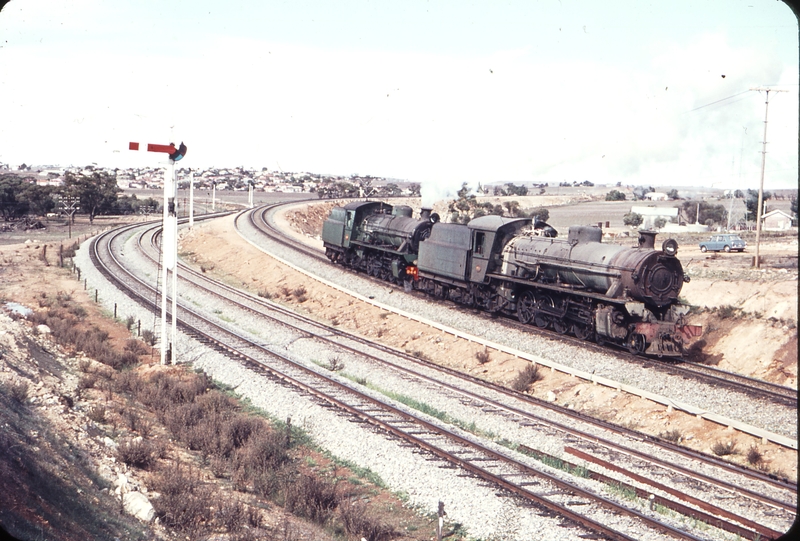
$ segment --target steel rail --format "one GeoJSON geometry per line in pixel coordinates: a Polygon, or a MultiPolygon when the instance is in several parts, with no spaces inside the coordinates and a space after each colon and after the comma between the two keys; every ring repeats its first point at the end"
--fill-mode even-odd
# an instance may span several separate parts
{"type": "MultiPolygon", "coordinates": [[[[181,304],[178,310],[214,328],[214,335],[200,330],[194,325],[188,323],[186,316],[178,317],[178,321],[183,330],[200,337],[204,341],[217,345],[219,349],[244,361],[247,366],[255,365],[276,377],[366,420],[467,470],[510,491],[587,527],[617,540],[631,540],[629,536],[616,531],[532,492],[482,468],[418,438],[414,435],[391,426],[377,417],[365,412],[340,403],[335,397],[323,394],[315,387],[297,382],[295,378],[265,365],[240,349],[219,339],[216,335],[225,335],[244,342],[247,348],[257,348],[270,356],[292,364],[293,368],[307,373],[376,406],[386,409],[426,429],[437,433],[499,461],[503,461],[528,474],[542,478],[555,485],[598,503],[617,512],[636,518],[651,528],[683,539],[700,540],[695,535],[668,525],[558,478],[532,468],[514,459],[412,415],[301,365],[296,364],[286,357],[258,345],[181,304]]],[[[155,304],[144,294],[134,289],[142,288],[151,293],[154,288],[125,269],[119,261],[115,261],[115,266],[139,285],[133,286],[102,265],[98,267],[105,276],[134,296],[144,305],[155,308],[155,304]]],[[[102,261],[98,251],[98,237],[92,241],[93,260],[98,264],[102,261]]]]}

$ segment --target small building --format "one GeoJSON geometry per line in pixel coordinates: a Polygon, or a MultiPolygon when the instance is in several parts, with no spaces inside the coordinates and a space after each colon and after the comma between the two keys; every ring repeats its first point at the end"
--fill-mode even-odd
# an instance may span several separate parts
{"type": "Polygon", "coordinates": [[[645,198],[651,201],[667,201],[669,196],[665,193],[659,192],[650,192],[646,194],[645,193],[645,198]]]}
{"type": "Polygon", "coordinates": [[[763,224],[762,226],[764,230],[773,231],[784,231],[792,228],[792,217],[785,212],[779,209],[775,209],[762,216],[763,224]]]}
{"type": "Polygon", "coordinates": [[[677,218],[679,209],[675,207],[642,206],[631,206],[631,212],[641,215],[643,219],[640,229],[649,229],[654,228],[655,221],[659,218],[664,219],[668,223],[672,220],[677,218]]]}

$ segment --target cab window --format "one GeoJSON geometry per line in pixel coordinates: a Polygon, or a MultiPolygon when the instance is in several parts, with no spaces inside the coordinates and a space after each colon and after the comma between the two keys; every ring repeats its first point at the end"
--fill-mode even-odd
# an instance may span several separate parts
{"type": "Polygon", "coordinates": [[[475,245],[474,250],[476,254],[484,254],[484,249],[485,233],[481,232],[477,232],[475,235],[475,245]]]}

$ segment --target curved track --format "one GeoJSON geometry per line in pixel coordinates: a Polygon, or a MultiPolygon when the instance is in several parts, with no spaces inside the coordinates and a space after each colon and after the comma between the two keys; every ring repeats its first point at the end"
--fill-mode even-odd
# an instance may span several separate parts
{"type": "MultiPolygon", "coordinates": [[[[178,314],[181,328],[221,351],[234,354],[247,365],[335,405],[344,411],[421,447],[520,496],[534,500],[540,505],[597,531],[602,531],[603,526],[565,507],[558,497],[543,500],[525,487],[526,481],[518,481],[520,476],[536,476],[541,483],[543,474],[532,469],[524,463],[397,409],[369,397],[324,375],[292,363],[289,359],[257,345],[239,333],[215,323],[205,316],[180,304],[178,314]],[[422,429],[427,435],[422,437],[402,427],[411,422],[416,428],[411,431],[422,429]],[[469,460],[464,458],[464,445],[473,453],[480,453],[480,457],[469,460]],[[267,364],[251,353],[259,349],[259,355],[267,355],[270,360],[267,364]],[[397,418],[393,421],[386,422],[387,411],[397,418]],[[374,415],[369,412],[379,407],[382,414],[374,415]],[[454,445],[461,449],[456,452],[448,448],[454,445]],[[448,439],[446,445],[439,442],[443,437],[448,439]],[[277,370],[273,362],[283,367],[277,370]],[[340,398],[341,393],[351,398],[340,398]]],[[[113,257],[114,248],[127,233],[127,229],[101,236],[92,243],[92,258],[98,266],[106,266],[105,275],[150,308],[154,307],[154,289],[126,271],[121,263],[113,257]]],[[[576,494],[598,501],[596,496],[562,480],[544,478],[565,494],[564,498],[574,498],[576,494]]],[[[220,284],[215,284],[213,288],[221,288],[218,294],[230,299],[249,296],[220,284]]],[[[762,536],[773,537],[776,532],[739,520],[762,536]]],[[[696,538],[677,531],[665,525],[651,523],[651,527],[687,538],[696,538]]],[[[308,326],[321,326],[307,319],[304,332],[310,332],[316,335],[331,333],[332,329],[309,331],[308,326]]],[[[615,507],[616,512],[623,512],[644,521],[651,520],[630,509],[623,511],[615,507]]],[[[507,405],[488,402],[485,396],[472,396],[477,400],[511,411],[507,405]]],[[[748,535],[751,531],[734,525],[734,532],[747,538],[756,538],[748,535]]],[[[249,302],[262,305],[255,309],[262,313],[269,304],[251,297],[249,302]]],[[[627,539],[627,535],[603,531],[613,539],[627,539]]],[[[208,283],[212,282],[197,272],[191,279],[208,283]]],[[[605,506],[616,505],[601,498],[600,502],[605,506]]],[[[193,274],[183,267],[179,274],[193,274]]],[[[529,415],[528,421],[543,422],[529,415]]],[[[268,310],[280,312],[273,304],[268,310]]],[[[286,312],[280,314],[280,319],[286,319],[286,312]]],[[[623,453],[632,454],[628,448],[623,453]]],[[[459,388],[452,391],[463,393],[459,388]]],[[[363,349],[364,344],[355,348],[363,349]]]]}
{"type": "MultiPolygon", "coordinates": [[[[611,350],[607,347],[598,345],[591,341],[585,341],[578,338],[529,325],[525,325],[512,318],[505,318],[504,323],[514,328],[544,334],[552,339],[606,353],[610,351],[629,362],[650,370],[658,370],[671,375],[702,381],[706,383],[742,393],[748,396],[768,399],[776,403],[796,408],[798,404],[798,390],[788,387],[682,359],[665,361],[647,358],[616,349],[611,350]]],[[[277,204],[263,207],[246,213],[251,224],[262,233],[274,241],[306,255],[322,261],[329,261],[323,253],[308,246],[297,242],[273,225],[269,216],[284,204],[277,204]]],[[[364,278],[378,282],[386,286],[402,290],[402,286],[396,286],[362,273],[364,278]]],[[[452,308],[463,309],[458,305],[453,303],[452,308]]],[[[425,295],[416,291],[414,294],[425,295]]],[[[488,318],[492,317],[488,314],[484,314],[488,318]]]]}

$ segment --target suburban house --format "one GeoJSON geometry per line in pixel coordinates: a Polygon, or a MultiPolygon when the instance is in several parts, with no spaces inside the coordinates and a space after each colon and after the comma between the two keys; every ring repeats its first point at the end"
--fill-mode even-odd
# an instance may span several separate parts
{"type": "Polygon", "coordinates": [[[677,207],[655,206],[631,206],[631,212],[641,215],[643,219],[640,229],[650,229],[655,227],[655,221],[659,218],[663,218],[667,223],[677,218],[679,209],[677,207]]]}
{"type": "Polygon", "coordinates": [[[792,228],[792,217],[785,212],[779,209],[775,209],[763,215],[762,219],[764,224],[762,226],[764,230],[773,231],[784,231],[792,228]]]}

